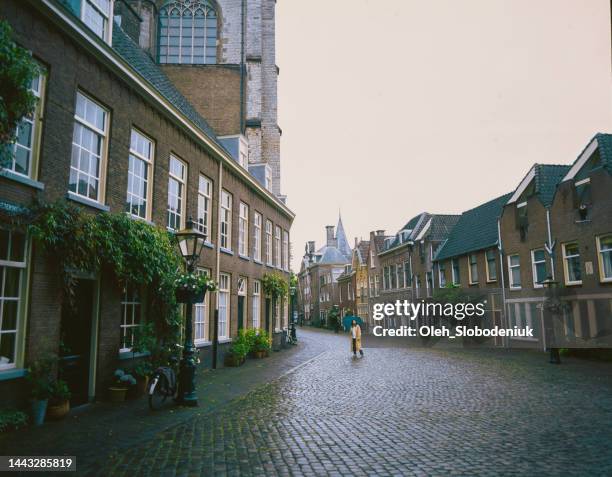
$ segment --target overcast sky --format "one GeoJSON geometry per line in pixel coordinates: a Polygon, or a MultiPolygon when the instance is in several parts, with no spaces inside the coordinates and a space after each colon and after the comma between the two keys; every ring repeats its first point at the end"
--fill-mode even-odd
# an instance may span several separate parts
{"type": "Polygon", "coordinates": [[[277,62],[280,68],[279,87],[279,123],[283,131],[281,143],[282,191],[288,195],[288,204],[297,215],[292,230],[294,268],[297,272],[306,240],[324,241],[326,224],[336,224],[339,208],[351,246],[355,236],[367,238],[370,230],[385,229],[389,235],[422,210],[434,213],[459,213],[514,189],[534,162],[570,164],[596,131],[612,132],[612,86],[610,40],[610,1],[602,0],[279,0],[277,4],[277,62]]]}

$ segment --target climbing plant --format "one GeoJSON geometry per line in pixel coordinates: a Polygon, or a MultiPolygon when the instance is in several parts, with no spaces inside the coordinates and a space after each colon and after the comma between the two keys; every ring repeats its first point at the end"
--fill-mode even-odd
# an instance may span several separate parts
{"type": "Polygon", "coordinates": [[[288,282],[281,274],[273,272],[264,274],[262,281],[263,291],[268,295],[274,299],[283,298],[287,296],[289,287],[288,282]]]}
{"type": "Polygon", "coordinates": [[[25,116],[33,113],[37,99],[30,90],[30,86],[34,77],[39,73],[39,68],[29,52],[15,43],[12,38],[12,30],[6,21],[0,19],[0,168],[5,167],[10,161],[12,157],[12,148],[8,147],[16,140],[15,134],[18,123],[25,116]]]}

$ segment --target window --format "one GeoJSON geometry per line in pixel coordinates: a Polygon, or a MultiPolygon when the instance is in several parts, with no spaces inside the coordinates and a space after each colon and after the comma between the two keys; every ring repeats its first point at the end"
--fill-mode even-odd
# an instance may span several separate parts
{"type": "Polygon", "coordinates": [[[45,77],[42,73],[34,77],[30,86],[30,90],[36,98],[36,106],[34,112],[31,116],[27,116],[21,119],[15,132],[16,140],[13,146],[13,153],[9,163],[6,165],[6,169],[24,176],[36,179],[42,123],[42,115],[44,103],[45,77]]]}
{"type": "Polygon", "coordinates": [[[223,189],[221,194],[220,215],[220,221],[221,247],[227,250],[231,250],[231,238],[232,216],[232,195],[223,189]]]}
{"type": "Polygon", "coordinates": [[[420,277],[419,275],[415,275],[415,286],[416,298],[420,298],[421,282],[420,277]]]}
{"type": "Polygon", "coordinates": [[[451,263],[452,283],[455,285],[460,285],[460,270],[459,263],[458,259],[453,259],[452,258],[451,263]]]}
{"type": "Polygon", "coordinates": [[[171,64],[216,64],[217,24],[217,16],[215,11],[207,1],[173,1],[164,5],[159,12],[159,62],[171,64]]]}
{"type": "Polygon", "coordinates": [[[133,129],[131,132],[131,136],[128,167],[128,181],[127,190],[126,211],[135,217],[139,217],[145,219],[149,219],[151,215],[150,210],[152,188],[151,185],[151,176],[153,168],[153,156],[154,150],[152,141],[139,132],[133,129]]]}
{"type": "Polygon", "coordinates": [[[388,269],[389,269],[390,281],[390,287],[391,289],[395,289],[397,286],[397,276],[395,272],[395,267],[393,266],[389,266],[388,269]]]}
{"type": "Polygon", "coordinates": [[[475,254],[470,254],[468,257],[468,262],[469,268],[468,266],[469,276],[469,283],[472,284],[477,284],[478,282],[478,274],[477,259],[477,255],[475,254]]]}
{"type": "Polygon", "coordinates": [[[248,225],[249,219],[248,217],[249,213],[249,208],[247,204],[240,202],[239,215],[239,245],[238,243],[239,254],[243,256],[248,256],[248,243],[249,239],[248,235],[249,229],[248,225]]]}
{"type": "MultiPolygon", "coordinates": [[[[208,342],[209,340],[209,299],[210,293],[206,293],[203,302],[195,303],[194,328],[194,341],[196,344],[208,342]]],[[[210,270],[204,269],[198,269],[198,275],[210,276],[210,270]]]]}
{"type": "Polygon", "coordinates": [[[433,288],[433,272],[429,271],[431,272],[426,272],[426,283],[427,297],[431,297],[432,296],[433,288]]]}
{"type": "Polygon", "coordinates": [[[218,335],[219,339],[227,339],[229,336],[230,308],[230,274],[220,273],[219,290],[218,296],[219,302],[218,306],[219,310],[218,317],[218,335]]]}
{"type": "Polygon", "coordinates": [[[517,254],[508,256],[509,278],[509,284],[511,289],[521,289],[520,259],[519,254],[518,256],[517,254]]]}
{"type": "Polygon", "coordinates": [[[211,237],[212,233],[211,226],[211,214],[212,192],[212,181],[203,175],[199,175],[198,198],[197,226],[200,231],[206,235],[208,242],[212,242],[211,237]]]}
{"type": "Polygon", "coordinates": [[[261,262],[261,255],[262,249],[261,251],[262,237],[261,238],[262,230],[262,215],[256,212],[254,214],[254,225],[253,248],[253,257],[255,261],[261,262]]]}
{"type": "Polygon", "coordinates": [[[486,253],[486,266],[487,282],[494,282],[497,280],[496,257],[496,250],[488,250],[486,253]]]}
{"type": "Polygon", "coordinates": [[[22,303],[21,296],[22,286],[26,264],[25,252],[26,248],[26,240],[25,235],[15,231],[10,232],[0,229],[0,370],[8,369],[16,366],[17,349],[19,345],[18,338],[18,331],[20,327],[20,316],[22,303]]]}
{"type": "Polygon", "coordinates": [[[274,325],[275,331],[280,331],[281,327],[281,299],[277,299],[275,302],[275,316],[274,325]]]}
{"type": "Polygon", "coordinates": [[[397,278],[397,282],[398,288],[404,288],[405,284],[403,269],[402,264],[396,264],[395,269],[396,274],[397,278]]]}
{"type": "Polygon", "coordinates": [[[375,295],[376,297],[380,296],[380,279],[379,275],[375,275],[375,295]]]}
{"type": "Polygon", "coordinates": [[[282,235],[283,233],[282,251],[283,255],[282,258],[283,262],[282,262],[284,270],[289,271],[289,236],[288,232],[283,230],[282,235]]]}
{"type": "Polygon", "coordinates": [[[128,284],[124,289],[121,304],[122,321],[121,322],[121,337],[120,352],[128,352],[132,350],[134,339],[134,334],[136,330],[141,324],[141,298],[138,286],[128,284]]]}
{"type": "Polygon", "coordinates": [[[369,278],[369,296],[373,297],[375,296],[374,287],[374,277],[370,275],[369,278]]]}
{"type": "Polygon", "coordinates": [[[531,251],[533,280],[534,288],[540,288],[543,286],[542,283],[546,278],[547,274],[546,267],[546,257],[544,249],[540,249],[531,251]]]}
{"type": "Polygon", "coordinates": [[[405,286],[407,287],[411,287],[412,283],[412,274],[411,265],[410,261],[405,261],[404,264],[404,276],[405,286]]]}
{"type": "Polygon", "coordinates": [[[599,261],[600,277],[601,281],[606,282],[612,281],[612,235],[607,235],[609,236],[597,237],[597,244],[599,261]]]}
{"type": "Polygon", "coordinates": [[[439,284],[440,288],[444,288],[446,285],[445,267],[445,263],[440,263],[438,267],[439,275],[439,284]]]}
{"type": "Polygon", "coordinates": [[[265,239],[266,259],[266,263],[272,267],[272,230],[273,226],[271,221],[266,220],[265,231],[265,239]]]}
{"type": "Polygon", "coordinates": [[[185,208],[186,171],[187,167],[185,163],[173,156],[170,156],[169,171],[168,194],[168,220],[167,227],[172,230],[180,230],[183,226],[183,220],[185,208]]]}
{"type": "Polygon", "coordinates": [[[110,43],[110,28],[111,22],[109,21],[112,10],[112,0],[83,0],[81,6],[81,19],[94,33],[108,43],[110,43]]]}
{"type": "Polygon", "coordinates": [[[281,228],[278,226],[275,227],[274,248],[275,246],[274,255],[274,265],[279,268],[281,267],[281,228]]]}
{"type": "Polygon", "coordinates": [[[99,202],[103,196],[103,176],[105,169],[105,160],[108,129],[108,111],[78,91],[77,96],[71,160],[69,186],[69,191],[77,195],[99,202]]]}
{"type": "Polygon", "coordinates": [[[565,281],[566,285],[577,285],[582,283],[581,261],[580,258],[579,248],[577,243],[568,243],[563,245],[563,257],[565,276],[565,281]]]}
{"type": "Polygon", "coordinates": [[[260,314],[261,302],[260,304],[261,298],[261,284],[259,280],[253,280],[253,288],[252,311],[252,318],[253,328],[256,329],[260,328],[260,314]]]}

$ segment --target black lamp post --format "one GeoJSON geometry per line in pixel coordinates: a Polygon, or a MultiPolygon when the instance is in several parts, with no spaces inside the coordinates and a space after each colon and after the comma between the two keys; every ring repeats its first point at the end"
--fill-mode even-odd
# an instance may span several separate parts
{"type": "MultiPolygon", "coordinates": [[[[196,359],[196,352],[193,340],[193,332],[192,311],[193,305],[196,301],[196,294],[190,290],[185,300],[187,308],[186,313],[185,331],[183,355],[182,359],[180,363],[178,397],[178,402],[188,406],[198,406],[195,381],[196,359]]],[[[191,216],[187,221],[186,228],[179,231],[175,235],[180,252],[186,264],[186,270],[188,274],[192,274],[195,270],[196,265],[199,259],[203,246],[206,239],[206,235],[198,230],[194,225],[191,216]]],[[[205,287],[204,295],[207,291],[205,287]]]]}
{"type": "Polygon", "coordinates": [[[295,310],[297,294],[297,290],[295,286],[290,287],[291,303],[291,309],[290,328],[291,336],[293,340],[297,341],[296,330],[296,324],[297,320],[295,318],[295,310]]]}
{"type": "Polygon", "coordinates": [[[558,283],[549,275],[542,283],[546,290],[546,299],[543,305],[545,308],[544,319],[545,317],[545,338],[548,342],[548,346],[550,353],[550,357],[549,362],[552,364],[561,364],[559,348],[555,346],[555,324],[556,312],[560,305],[559,299],[557,295],[557,289],[558,283]]]}

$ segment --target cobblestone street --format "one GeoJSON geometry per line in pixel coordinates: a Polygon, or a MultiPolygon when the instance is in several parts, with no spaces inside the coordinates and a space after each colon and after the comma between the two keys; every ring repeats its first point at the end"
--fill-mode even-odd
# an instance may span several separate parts
{"type": "MultiPolygon", "coordinates": [[[[101,426],[95,431],[96,416],[84,416],[81,423],[68,422],[62,427],[48,427],[54,443],[46,441],[45,454],[74,447],[80,472],[101,475],[530,475],[612,475],[612,380],[609,364],[566,359],[561,366],[550,365],[543,353],[512,351],[394,347],[384,347],[385,342],[366,340],[365,358],[353,359],[348,352],[347,337],[320,331],[300,330],[300,348],[278,353],[262,364],[277,371],[277,380],[269,374],[261,378],[264,383],[252,386],[230,402],[231,395],[219,396],[220,404],[211,409],[183,410],[149,419],[135,411],[137,418],[122,417],[124,429],[115,428],[116,441],[112,452],[104,442],[115,439],[101,426]],[[297,367],[288,373],[279,366],[287,358],[297,367]]],[[[221,370],[215,379],[248,379],[239,373],[247,370],[251,380],[264,368],[248,368],[252,362],[242,368],[221,370]]],[[[33,435],[21,434],[22,443],[30,452],[37,442],[24,442],[33,435]]],[[[15,434],[11,447],[19,446],[20,434],[15,434]]]]}
{"type": "Polygon", "coordinates": [[[349,357],[345,338],[317,332],[301,332],[307,343],[319,336],[329,350],[301,368],[234,401],[214,415],[199,417],[162,433],[146,444],[128,450],[100,470],[100,475],[166,474],[171,475],[452,475],[610,475],[612,471],[612,380],[609,366],[572,360],[559,367],[549,365],[541,353],[388,348],[367,348],[364,360],[349,357]]]}

